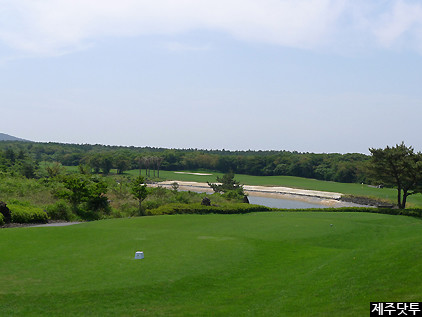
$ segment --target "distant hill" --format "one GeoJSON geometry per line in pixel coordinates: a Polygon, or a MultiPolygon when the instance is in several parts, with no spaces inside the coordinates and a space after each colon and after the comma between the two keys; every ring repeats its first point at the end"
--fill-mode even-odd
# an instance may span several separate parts
{"type": "Polygon", "coordinates": [[[29,142],[31,141],[27,140],[15,137],[7,134],[1,133],[0,134],[0,141],[24,141],[29,142]]]}

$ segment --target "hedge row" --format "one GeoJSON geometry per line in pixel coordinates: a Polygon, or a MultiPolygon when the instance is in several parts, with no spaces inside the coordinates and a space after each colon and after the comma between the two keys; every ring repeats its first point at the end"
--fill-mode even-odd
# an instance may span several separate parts
{"type": "MultiPolygon", "coordinates": [[[[147,215],[162,215],[185,214],[243,214],[253,212],[284,211],[282,212],[359,212],[376,213],[394,215],[402,215],[422,218],[422,209],[406,209],[402,210],[398,209],[362,207],[327,208],[305,209],[278,209],[257,205],[240,203],[217,206],[205,206],[198,203],[194,204],[172,203],[153,209],[145,211],[147,215]]],[[[47,223],[49,218],[48,214],[42,208],[31,206],[27,203],[8,204],[12,217],[12,222],[17,223],[47,223]]],[[[52,208],[48,208],[49,213],[52,218],[69,220],[70,211],[66,205],[62,203],[58,203],[52,208]]],[[[4,225],[4,217],[0,212],[0,225],[4,225]]]]}
{"type": "Polygon", "coordinates": [[[403,209],[405,210],[386,208],[360,207],[326,208],[294,209],[278,209],[257,205],[245,204],[241,203],[219,206],[204,206],[200,204],[187,204],[175,203],[161,206],[155,209],[147,210],[146,215],[160,215],[183,214],[208,214],[212,213],[219,214],[242,214],[252,212],[282,211],[285,212],[361,212],[385,214],[410,216],[418,218],[422,218],[422,209],[403,209]]]}
{"type": "Polygon", "coordinates": [[[277,211],[288,211],[292,212],[296,211],[319,212],[361,212],[374,213],[394,215],[399,215],[410,216],[420,218],[422,218],[422,209],[414,209],[416,208],[408,209],[398,209],[386,208],[364,207],[344,207],[340,208],[314,208],[298,210],[296,209],[277,209],[277,211]]]}
{"type": "Polygon", "coordinates": [[[148,215],[161,215],[184,214],[208,214],[212,213],[217,214],[242,214],[246,213],[255,212],[272,211],[273,208],[257,205],[247,204],[241,203],[218,206],[204,206],[199,203],[193,204],[189,204],[174,203],[170,204],[164,205],[155,209],[147,210],[146,213],[148,215]]]}
{"type": "Polygon", "coordinates": [[[42,208],[25,205],[18,205],[10,204],[8,206],[11,212],[12,220],[13,223],[48,223],[48,216],[46,212],[42,208]]]}

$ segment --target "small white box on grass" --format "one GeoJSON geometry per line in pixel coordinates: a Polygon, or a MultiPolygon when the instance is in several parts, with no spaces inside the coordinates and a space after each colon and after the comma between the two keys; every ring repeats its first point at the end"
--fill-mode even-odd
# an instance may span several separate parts
{"type": "Polygon", "coordinates": [[[137,251],[135,254],[135,259],[143,259],[144,257],[144,253],[140,251],[137,251]]]}

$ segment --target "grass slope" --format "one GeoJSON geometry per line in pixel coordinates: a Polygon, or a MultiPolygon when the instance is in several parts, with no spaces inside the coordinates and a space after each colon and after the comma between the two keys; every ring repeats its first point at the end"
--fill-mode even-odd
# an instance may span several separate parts
{"type": "Polygon", "coordinates": [[[357,213],[274,212],[239,215],[180,215],[107,220],[66,227],[2,229],[0,235],[0,316],[15,316],[224,316],[368,316],[369,301],[422,301],[422,247],[420,243],[422,232],[422,221],[410,217],[357,213]],[[145,251],[145,260],[134,260],[134,253],[139,250],[145,251]]]}

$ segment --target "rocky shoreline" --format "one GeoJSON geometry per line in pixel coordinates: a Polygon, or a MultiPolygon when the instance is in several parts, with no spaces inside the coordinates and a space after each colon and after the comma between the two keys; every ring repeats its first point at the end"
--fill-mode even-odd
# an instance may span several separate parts
{"type": "Polygon", "coordinates": [[[358,196],[348,195],[344,195],[340,197],[341,201],[354,203],[359,205],[363,205],[376,207],[383,208],[392,208],[396,207],[393,204],[383,201],[372,198],[358,196]]]}

